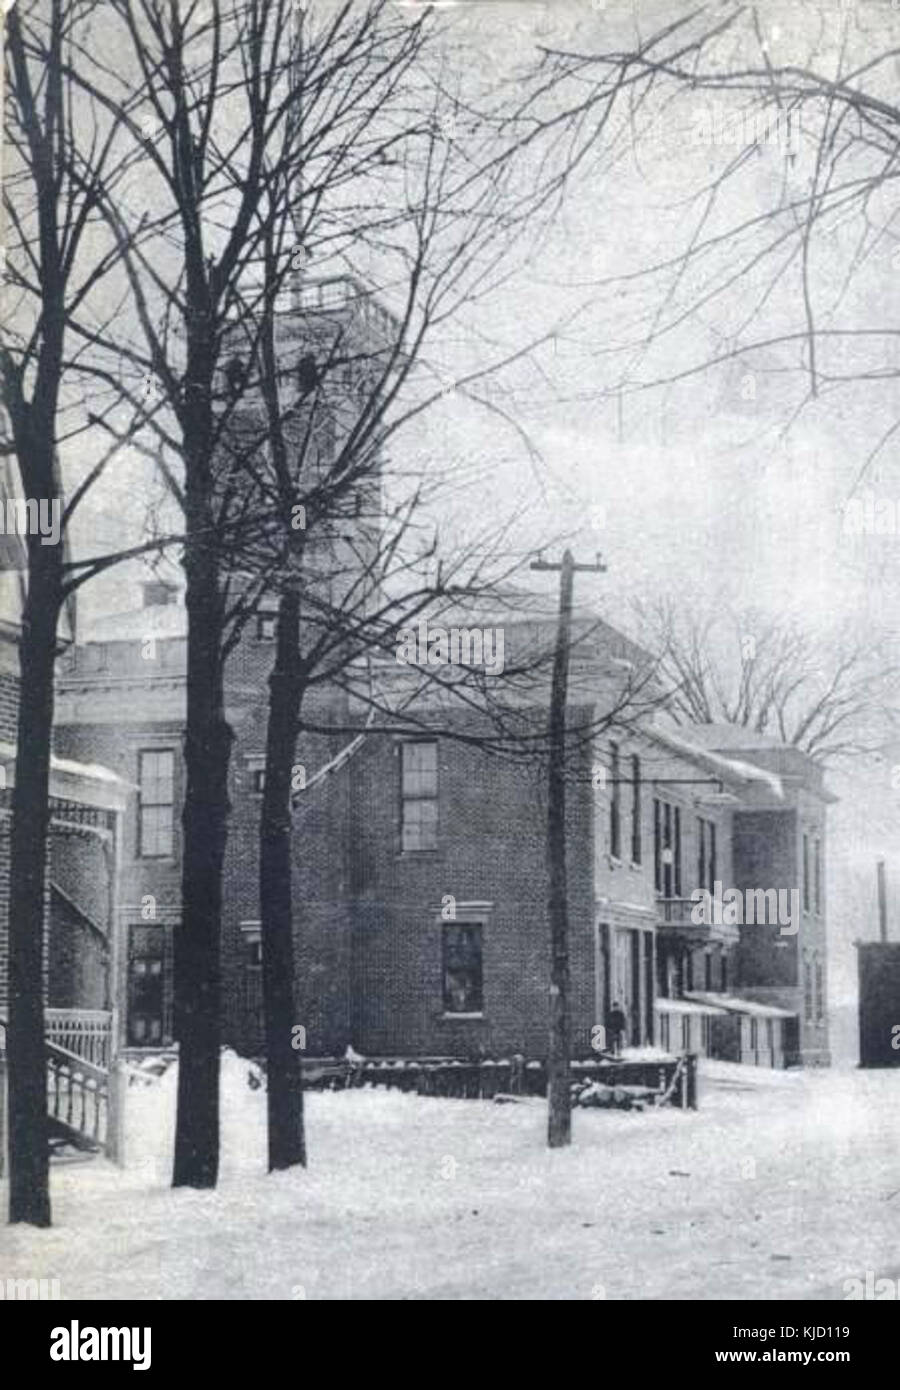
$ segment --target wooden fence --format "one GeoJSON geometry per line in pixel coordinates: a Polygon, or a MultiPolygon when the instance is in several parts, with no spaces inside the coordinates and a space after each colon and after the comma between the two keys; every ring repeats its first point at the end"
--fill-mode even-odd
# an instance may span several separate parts
{"type": "MultiPolygon", "coordinates": [[[[465,1099],[491,1099],[498,1094],[546,1096],[546,1068],[543,1061],[514,1057],[510,1059],[469,1061],[443,1058],[423,1059],[379,1058],[349,1062],[345,1060],[303,1062],[305,1083],[310,1088],[340,1088],[379,1086],[420,1094],[465,1099]]],[[[660,1101],[689,1109],[697,1109],[697,1057],[691,1054],[660,1061],[574,1061],[571,1065],[571,1082],[595,1081],[609,1087],[626,1086],[645,1088],[658,1096],[660,1101]]]]}

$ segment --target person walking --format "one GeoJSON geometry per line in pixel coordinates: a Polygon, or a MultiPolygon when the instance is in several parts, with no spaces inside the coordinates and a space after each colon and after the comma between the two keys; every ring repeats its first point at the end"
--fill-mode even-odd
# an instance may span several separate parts
{"type": "Polygon", "coordinates": [[[621,1055],[627,1022],[625,1014],[619,1002],[614,1000],[609,1010],[607,1017],[607,1031],[611,1053],[617,1057],[621,1055]]]}

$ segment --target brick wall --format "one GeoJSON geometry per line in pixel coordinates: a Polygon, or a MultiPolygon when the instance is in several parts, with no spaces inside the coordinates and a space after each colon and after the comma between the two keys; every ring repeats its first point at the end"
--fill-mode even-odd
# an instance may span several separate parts
{"type": "MultiPolygon", "coordinates": [[[[446,737],[439,741],[439,845],[435,852],[401,853],[399,838],[399,740],[384,737],[372,740],[354,761],[351,830],[356,892],[353,987],[353,1045],[363,1052],[502,1056],[518,1050],[533,1057],[546,1055],[549,963],[545,857],[545,793],[541,773],[489,756],[446,737]],[[484,1008],[480,1020],[444,1016],[442,989],[441,914],[444,895],[452,895],[462,913],[464,904],[484,902],[483,958],[484,1008]]],[[[572,1042],[573,1055],[590,1055],[590,1030],[594,1021],[593,862],[589,761],[585,752],[582,781],[570,781],[567,806],[572,1042]]]]}
{"type": "Polygon", "coordinates": [[[17,729],[19,702],[19,676],[12,673],[0,670],[0,740],[16,745],[17,729]]]}
{"type": "Polygon", "coordinates": [[[51,889],[50,904],[49,963],[48,1004],[53,1007],[98,1009],[109,1008],[109,952],[107,940],[85,923],[67,900],[51,889]]]}

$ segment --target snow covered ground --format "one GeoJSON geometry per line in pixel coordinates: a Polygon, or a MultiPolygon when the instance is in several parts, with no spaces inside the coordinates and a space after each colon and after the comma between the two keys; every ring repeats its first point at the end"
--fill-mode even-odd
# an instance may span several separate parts
{"type": "Polygon", "coordinates": [[[774,1072],[707,1063],[698,1113],[577,1111],[572,1148],[551,1153],[544,1147],[545,1105],[541,1100],[505,1105],[360,1090],[307,1096],[310,1169],[269,1177],[264,1174],[265,1093],[247,1086],[248,1065],[229,1055],[223,1074],[224,1157],[220,1187],[214,1193],[172,1192],[168,1186],[175,1075],[129,1091],[129,1165],[120,1170],[100,1159],[53,1165],[54,1229],[0,1228],[0,1278],[59,1278],[63,1298],[383,1299],[387,1298],[702,1299],[845,1298],[844,1280],[900,1276],[900,1072],[774,1072]]]}

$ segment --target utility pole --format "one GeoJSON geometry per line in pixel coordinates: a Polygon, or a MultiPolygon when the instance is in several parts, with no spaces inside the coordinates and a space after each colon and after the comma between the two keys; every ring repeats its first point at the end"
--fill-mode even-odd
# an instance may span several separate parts
{"type": "Polygon", "coordinates": [[[548,1119],[548,1144],[550,1148],[566,1146],[571,1142],[571,1110],[569,1060],[569,969],[566,847],[566,715],[574,572],[604,572],[606,568],[598,556],[594,564],[576,564],[568,548],[559,564],[547,562],[540,556],[529,568],[540,571],[558,571],[561,577],[558,626],[552,680],[549,725],[548,805],[547,828],[548,913],[550,929],[549,1039],[547,1069],[548,1119]]]}

